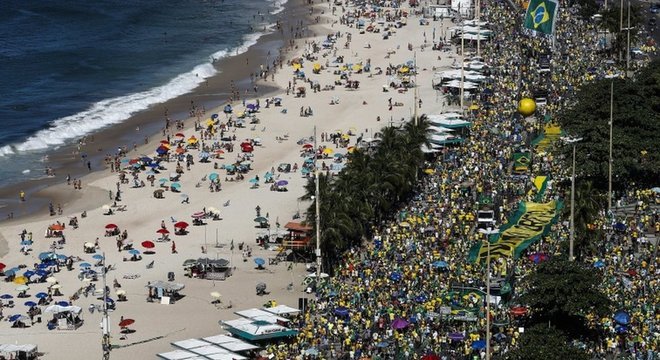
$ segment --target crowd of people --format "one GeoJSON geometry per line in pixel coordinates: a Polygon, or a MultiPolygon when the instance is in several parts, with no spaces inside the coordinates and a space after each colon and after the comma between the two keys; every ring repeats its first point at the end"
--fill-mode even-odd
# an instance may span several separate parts
{"type": "MultiPolygon", "coordinates": [[[[345,254],[333,277],[316,285],[314,300],[299,321],[300,335],[293,341],[270,346],[265,350],[279,359],[309,358],[319,354],[325,358],[407,359],[433,353],[444,359],[484,359],[486,345],[485,264],[472,262],[468,255],[472,247],[485,238],[476,230],[475,216],[481,203],[488,202],[495,211],[496,226],[503,225],[521,201],[540,200],[530,180],[535,175],[551,175],[554,180],[540,196],[541,202],[564,198],[568,191],[555,184],[570,177],[569,167],[562,166],[553,146],[536,156],[528,176],[512,175],[512,154],[518,147],[531,147],[531,140],[543,131],[544,122],[552,119],[582,83],[597,78],[617,76],[617,70],[597,52],[596,25],[577,16],[575,7],[560,8],[555,39],[533,35],[511,20],[513,10],[502,0],[483,6],[482,13],[494,34],[489,43],[481,44],[484,59],[490,65],[491,80],[482,84],[475,101],[479,108],[468,115],[472,123],[471,134],[463,145],[444,150],[429,167],[428,175],[420,180],[418,194],[388,221],[375,227],[373,239],[345,254]],[[517,114],[517,99],[531,97],[540,83],[548,92],[548,104],[536,112],[536,123],[517,114]],[[551,73],[544,75],[537,71],[536,54],[552,53],[551,73]]],[[[654,250],[643,234],[658,233],[657,193],[639,190],[626,194],[626,202],[635,204],[632,212],[600,213],[598,224],[603,230],[598,253],[587,261],[605,275],[602,289],[620,309],[631,315],[630,325],[622,332],[611,317],[590,320],[606,334],[603,344],[585,349],[597,359],[615,352],[625,352],[637,359],[651,359],[658,351],[657,331],[654,326],[658,319],[657,277],[654,250]]],[[[493,354],[503,354],[515,347],[520,337],[519,319],[528,311],[516,304],[492,304],[491,310],[491,350],[493,354]]],[[[513,275],[521,279],[533,272],[539,259],[491,257],[490,278],[506,282],[513,275]]],[[[560,256],[561,244],[568,240],[568,223],[554,223],[549,234],[529,247],[524,254],[545,254],[549,257],[560,256]]]]}

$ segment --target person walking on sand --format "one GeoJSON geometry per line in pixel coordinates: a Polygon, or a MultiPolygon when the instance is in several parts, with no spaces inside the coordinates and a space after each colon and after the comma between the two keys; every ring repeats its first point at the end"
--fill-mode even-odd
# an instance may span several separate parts
{"type": "Polygon", "coordinates": [[[25,193],[22,189],[19,193],[19,197],[21,202],[25,202],[26,200],[25,193]]]}
{"type": "Polygon", "coordinates": [[[173,241],[172,240],[171,246],[171,250],[172,254],[176,254],[177,253],[176,246],[175,242],[173,241]]]}

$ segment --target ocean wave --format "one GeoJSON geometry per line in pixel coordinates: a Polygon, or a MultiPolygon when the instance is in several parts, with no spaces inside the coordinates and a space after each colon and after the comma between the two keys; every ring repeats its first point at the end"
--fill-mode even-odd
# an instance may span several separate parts
{"type": "Polygon", "coordinates": [[[275,9],[271,11],[270,12],[271,15],[274,15],[278,14],[284,10],[284,4],[286,4],[288,0],[271,0],[271,1],[274,5],[275,9]]]}
{"type": "Polygon", "coordinates": [[[93,104],[87,109],[79,113],[54,120],[48,128],[41,130],[30,136],[24,142],[7,145],[0,147],[0,158],[20,152],[30,152],[56,148],[69,142],[106,127],[124,121],[137,112],[142,111],[153,105],[172,99],[190,92],[196,88],[208,78],[218,73],[213,64],[219,59],[244,53],[257,42],[260,37],[267,33],[261,32],[244,35],[242,44],[234,48],[221,50],[211,55],[208,62],[197,65],[190,71],[177,76],[165,84],[145,91],[103,100],[93,104]]]}

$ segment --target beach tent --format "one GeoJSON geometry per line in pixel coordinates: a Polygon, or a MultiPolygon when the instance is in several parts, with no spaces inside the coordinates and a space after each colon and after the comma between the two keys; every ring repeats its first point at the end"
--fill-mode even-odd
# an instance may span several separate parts
{"type": "Polygon", "coordinates": [[[81,318],[81,307],[77,306],[72,306],[50,305],[43,312],[53,314],[53,328],[57,328],[59,330],[74,330],[83,325],[83,321],[81,318]]]}
{"type": "Polygon", "coordinates": [[[264,321],[275,324],[280,323],[286,323],[290,321],[285,318],[281,317],[269,312],[260,309],[254,308],[249,309],[240,311],[236,311],[235,314],[242,316],[249,319],[255,320],[259,320],[264,321]]]}
{"type": "Polygon", "coordinates": [[[263,308],[264,311],[277,315],[282,315],[286,316],[287,315],[296,314],[300,312],[300,310],[295,308],[290,307],[286,305],[278,305],[273,307],[267,308],[263,308]]]}
{"type": "Polygon", "coordinates": [[[230,351],[237,352],[253,350],[258,349],[259,347],[234,337],[222,334],[218,335],[203,338],[203,340],[207,342],[221,347],[226,349],[230,351]]]}
{"type": "Polygon", "coordinates": [[[188,351],[182,350],[175,350],[165,353],[161,353],[157,354],[157,357],[167,360],[191,360],[204,359],[204,358],[194,353],[188,351]]]}
{"type": "Polygon", "coordinates": [[[260,320],[254,320],[245,318],[235,319],[236,320],[223,321],[222,323],[230,333],[249,341],[259,341],[269,339],[277,339],[294,336],[298,334],[297,330],[290,329],[283,326],[260,320]]]}
{"type": "Polygon", "coordinates": [[[465,120],[459,119],[437,119],[439,120],[431,121],[434,125],[437,125],[445,128],[454,129],[459,129],[466,128],[471,126],[471,122],[465,120]]]}
{"type": "Polygon", "coordinates": [[[38,358],[37,354],[38,350],[37,345],[29,344],[18,345],[14,344],[0,344],[0,354],[9,358],[16,359],[22,359],[29,360],[38,358]]]}

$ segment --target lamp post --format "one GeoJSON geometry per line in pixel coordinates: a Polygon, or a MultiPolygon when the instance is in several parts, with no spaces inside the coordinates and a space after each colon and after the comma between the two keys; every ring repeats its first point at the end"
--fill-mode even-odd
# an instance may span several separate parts
{"type": "Polygon", "coordinates": [[[576,144],[583,139],[581,138],[567,138],[563,139],[565,143],[573,145],[572,167],[571,186],[571,193],[570,216],[570,222],[569,245],[569,261],[574,261],[574,239],[575,235],[574,226],[574,212],[575,190],[575,174],[576,152],[576,144]]]}
{"type": "Polygon", "coordinates": [[[101,324],[102,330],[102,348],[103,354],[102,358],[106,360],[110,359],[110,352],[112,348],[110,342],[110,327],[108,313],[107,300],[108,294],[106,291],[107,287],[106,276],[107,271],[106,268],[106,262],[105,253],[102,253],[103,259],[102,257],[101,263],[103,268],[102,273],[103,285],[102,308],[103,315],[101,324]]]}
{"type": "Polygon", "coordinates": [[[486,236],[487,252],[487,263],[486,286],[486,360],[490,360],[490,259],[490,243],[489,236],[499,233],[499,229],[490,227],[486,229],[479,229],[478,231],[486,236]]]}

